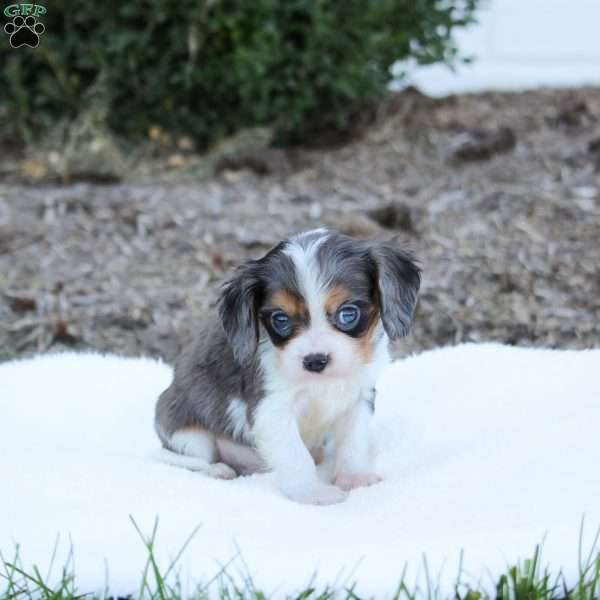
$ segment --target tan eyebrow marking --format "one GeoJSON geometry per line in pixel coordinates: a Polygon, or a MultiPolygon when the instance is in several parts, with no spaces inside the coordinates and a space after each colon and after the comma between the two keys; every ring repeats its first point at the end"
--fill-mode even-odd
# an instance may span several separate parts
{"type": "Polygon", "coordinates": [[[292,317],[306,317],[309,312],[303,299],[287,290],[279,290],[272,295],[270,302],[273,306],[282,310],[292,317]]]}
{"type": "Polygon", "coordinates": [[[337,284],[328,291],[324,304],[326,313],[330,315],[334,313],[337,309],[337,308],[351,297],[350,291],[344,286],[337,284]]]}

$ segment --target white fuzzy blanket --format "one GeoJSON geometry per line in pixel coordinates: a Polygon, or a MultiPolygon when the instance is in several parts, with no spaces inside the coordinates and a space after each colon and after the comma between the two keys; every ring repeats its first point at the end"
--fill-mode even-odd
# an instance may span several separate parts
{"type": "Polygon", "coordinates": [[[356,580],[358,593],[383,597],[393,594],[406,563],[408,582],[424,584],[423,553],[431,576],[442,583],[442,591],[451,592],[463,550],[463,580],[491,587],[497,574],[509,564],[532,555],[535,545],[544,541],[542,559],[575,581],[580,523],[585,513],[584,551],[600,522],[600,350],[573,352],[519,349],[494,345],[467,345],[424,353],[393,364],[379,381],[376,414],[380,451],[377,468],[386,478],[381,485],[353,491],[345,504],[323,507],[297,505],[278,494],[270,473],[224,482],[155,462],[150,456],[158,446],[152,425],[155,398],[170,381],[171,368],[152,360],[93,355],[61,354],[0,365],[0,550],[7,559],[18,542],[24,562],[46,569],[58,534],[60,538],[57,567],[72,543],[79,591],[87,592],[104,589],[107,566],[111,594],[137,593],[146,553],[128,515],[148,534],[158,515],[157,555],[166,565],[196,525],[202,524],[183,557],[181,576],[186,584],[211,578],[239,552],[228,571],[233,577],[248,569],[256,586],[276,595],[302,588],[316,574],[316,582],[346,584],[356,580]]]}

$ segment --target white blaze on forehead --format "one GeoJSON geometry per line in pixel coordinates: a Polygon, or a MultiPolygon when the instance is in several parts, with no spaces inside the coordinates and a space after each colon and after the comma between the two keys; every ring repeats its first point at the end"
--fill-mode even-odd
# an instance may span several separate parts
{"type": "Polygon", "coordinates": [[[319,323],[325,322],[325,305],[324,282],[320,280],[321,271],[318,263],[317,254],[319,248],[329,235],[326,229],[315,229],[292,237],[283,252],[292,259],[295,266],[297,280],[300,292],[304,298],[311,318],[311,329],[319,323]]]}

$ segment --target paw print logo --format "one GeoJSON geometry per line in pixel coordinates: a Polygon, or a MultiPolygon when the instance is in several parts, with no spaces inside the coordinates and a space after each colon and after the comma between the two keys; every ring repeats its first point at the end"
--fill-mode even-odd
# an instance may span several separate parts
{"type": "Polygon", "coordinates": [[[44,25],[33,16],[30,15],[25,18],[21,16],[15,16],[11,22],[7,23],[4,27],[4,31],[10,36],[9,40],[12,47],[17,48],[25,45],[35,49],[39,44],[39,36],[43,34],[45,30],[44,25]]]}

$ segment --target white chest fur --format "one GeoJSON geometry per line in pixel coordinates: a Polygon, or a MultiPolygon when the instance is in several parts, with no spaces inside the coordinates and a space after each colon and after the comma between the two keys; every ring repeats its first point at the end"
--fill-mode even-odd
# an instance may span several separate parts
{"type": "Polygon", "coordinates": [[[294,399],[295,411],[297,415],[299,431],[306,446],[310,448],[320,445],[327,434],[331,429],[336,420],[354,404],[359,400],[361,392],[361,383],[353,378],[348,381],[341,381],[323,382],[319,384],[303,388],[297,392],[294,399]]]}

